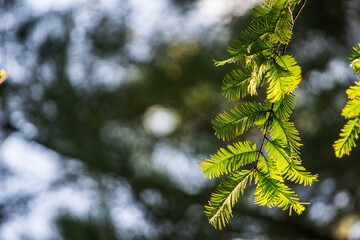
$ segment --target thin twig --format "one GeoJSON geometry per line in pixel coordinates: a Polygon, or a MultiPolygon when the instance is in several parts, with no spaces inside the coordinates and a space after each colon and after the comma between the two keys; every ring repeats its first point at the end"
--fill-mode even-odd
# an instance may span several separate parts
{"type": "Polygon", "coordinates": [[[282,55],[285,55],[286,49],[287,51],[288,44],[287,44],[285,45],[284,46],[284,47],[282,51],[282,55]]]}
{"type": "Polygon", "coordinates": [[[262,153],[262,149],[263,149],[266,138],[267,140],[267,135],[266,137],[270,123],[270,119],[272,114],[273,114],[273,110],[274,104],[273,102],[271,106],[270,114],[267,120],[267,125],[265,130],[264,135],[261,146],[259,152],[257,160],[257,164],[259,161],[260,157],[262,153]]]}
{"type": "MultiPolygon", "coordinates": [[[[297,19],[299,16],[304,7],[305,7],[307,0],[303,0],[301,6],[298,11],[295,15],[295,17],[293,17],[293,15],[291,11],[290,10],[292,17],[292,29],[294,26],[294,24],[297,19]]],[[[284,56],[287,49],[288,45],[287,43],[285,46],[284,44],[284,47],[282,51],[284,56]]]]}
{"type": "Polygon", "coordinates": [[[296,14],[294,18],[294,21],[292,22],[295,22],[299,16],[301,12],[305,6],[305,5],[307,1],[308,0],[303,0],[302,4],[299,10],[296,14]]]}

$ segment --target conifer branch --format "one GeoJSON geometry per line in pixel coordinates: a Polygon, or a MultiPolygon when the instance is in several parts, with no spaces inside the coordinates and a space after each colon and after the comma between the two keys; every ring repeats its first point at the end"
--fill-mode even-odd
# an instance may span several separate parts
{"type": "Polygon", "coordinates": [[[216,228],[222,229],[227,223],[232,215],[232,208],[248,183],[249,185],[254,178],[256,184],[255,203],[261,206],[278,207],[300,214],[305,208],[296,195],[285,183],[285,179],[301,184],[308,185],[317,180],[317,175],[311,175],[303,166],[299,155],[300,139],[293,123],[288,120],[295,104],[295,99],[293,92],[301,80],[301,70],[294,58],[289,55],[284,55],[291,38],[295,21],[304,7],[306,1],[303,1],[298,12],[294,15],[291,9],[299,4],[299,0],[264,0],[264,4],[255,8],[251,11],[253,18],[251,25],[241,32],[239,37],[228,50],[232,57],[223,61],[215,61],[215,67],[230,63],[238,63],[238,68],[234,70],[224,78],[223,87],[224,94],[230,101],[237,102],[243,97],[257,95],[257,89],[267,83],[267,96],[264,103],[252,102],[245,102],[234,108],[217,115],[213,121],[213,126],[217,137],[225,141],[233,139],[241,135],[251,127],[257,126],[261,129],[263,136],[259,150],[248,141],[236,143],[228,146],[228,150],[220,149],[217,154],[199,164],[205,177],[212,178],[227,175],[212,195],[205,211],[210,223],[216,228]],[[255,165],[250,171],[242,168],[255,161],[255,165]]]}
{"type": "MultiPolygon", "coordinates": [[[[351,86],[346,92],[348,95],[349,100],[348,101],[342,112],[342,116],[343,116],[347,119],[349,119],[342,129],[339,135],[340,138],[334,142],[333,146],[334,148],[336,157],[340,158],[344,155],[349,155],[353,147],[357,147],[355,141],[359,138],[360,130],[360,82],[355,82],[356,86],[351,86]]],[[[351,67],[353,68],[354,74],[360,76],[360,42],[352,49],[349,59],[351,62],[351,67]]]]}
{"type": "MultiPolygon", "coordinates": [[[[270,123],[271,116],[273,113],[274,103],[272,103],[270,112],[269,116],[267,120],[267,125],[264,133],[262,142],[260,147],[259,154],[256,163],[257,165],[260,159],[261,153],[262,155],[262,150],[264,146],[265,142],[268,138],[267,139],[267,134],[270,123]]],[[[294,25],[295,20],[294,20],[291,9],[289,8],[288,8],[291,14],[292,18],[292,24],[294,25]]],[[[275,53],[277,53],[281,44],[280,42],[277,46],[275,53]]],[[[284,56],[286,51],[286,46],[289,44],[286,44],[282,53],[284,56]]],[[[254,168],[257,169],[257,166],[254,168]]],[[[299,12],[300,14],[300,11],[299,12]]]]}

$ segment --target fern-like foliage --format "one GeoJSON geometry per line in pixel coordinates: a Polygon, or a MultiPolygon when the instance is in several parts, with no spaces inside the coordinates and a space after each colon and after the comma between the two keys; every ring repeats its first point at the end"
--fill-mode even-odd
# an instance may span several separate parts
{"type": "MultiPolygon", "coordinates": [[[[290,94],[286,94],[282,100],[275,103],[273,108],[275,117],[276,117],[279,119],[287,120],[290,116],[295,106],[295,95],[291,93],[290,94]]],[[[271,104],[267,103],[270,105],[269,109],[270,107],[271,109],[271,104]]]]}
{"type": "Polygon", "coordinates": [[[233,173],[223,180],[214,193],[212,193],[209,203],[209,205],[205,206],[206,211],[205,212],[209,217],[209,223],[213,225],[216,228],[222,229],[226,224],[232,216],[232,208],[237,201],[239,197],[240,193],[243,194],[245,187],[252,182],[255,172],[254,170],[244,170],[242,171],[238,171],[233,173]]]}
{"type": "Polygon", "coordinates": [[[244,143],[239,142],[234,144],[233,146],[229,145],[228,150],[221,148],[216,155],[212,155],[210,159],[207,159],[203,162],[199,163],[200,168],[203,172],[204,176],[210,179],[214,177],[218,177],[225,173],[236,171],[240,167],[255,161],[258,154],[255,144],[253,147],[249,141],[242,142],[244,143]]]}
{"type": "MultiPolygon", "coordinates": [[[[300,147],[300,145],[301,147],[299,134],[295,127],[294,123],[289,121],[280,119],[276,117],[270,117],[268,123],[268,130],[272,139],[278,139],[284,142],[284,143],[292,152],[299,153],[300,147]]],[[[265,125],[261,126],[264,130],[265,126],[265,125]]]]}
{"type": "Polygon", "coordinates": [[[257,186],[255,194],[255,203],[259,204],[260,206],[277,207],[283,208],[285,210],[289,209],[289,215],[293,211],[300,214],[305,210],[304,203],[299,202],[299,200],[296,194],[289,187],[284,184],[284,179],[280,175],[276,168],[274,161],[272,161],[264,156],[261,157],[257,167],[257,173],[255,176],[255,182],[257,186]]]}
{"type": "Polygon", "coordinates": [[[230,140],[242,134],[251,127],[255,125],[259,122],[263,122],[266,119],[268,111],[262,107],[262,105],[256,102],[247,102],[245,103],[218,115],[217,115],[213,121],[213,128],[214,126],[216,136],[223,140],[230,140]]]}
{"type": "MultiPolygon", "coordinates": [[[[256,88],[265,84],[266,80],[264,75],[259,76],[259,71],[252,71],[246,68],[242,70],[236,69],[232,71],[224,77],[223,85],[222,89],[224,92],[225,97],[231,101],[235,102],[246,96],[251,95],[256,95],[256,88]],[[261,79],[258,78],[261,77],[261,79]]],[[[265,67],[267,66],[262,66],[265,67]]]]}
{"type": "Polygon", "coordinates": [[[307,185],[311,185],[316,179],[316,175],[312,175],[310,172],[306,172],[306,169],[302,166],[300,156],[289,149],[285,146],[283,141],[278,139],[276,140],[269,140],[265,142],[265,148],[268,153],[270,158],[276,163],[276,167],[279,171],[279,174],[285,176],[285,178],[296,183],[307,185]]]}
{"type": "Polygon", "coordinates": [[[301,80],[301,69],[293,57],[285,54],[286,48],[291,39],[294,22],[293,12],[297,8],[301,10],[306,1],[299,7],[295,7],[302,1],[296,0],[264,0],[263,4],[251,10],[253,20],[250,25],[241,32],[238,40],[234,41],[228,51],[232,56],[224,61],[215,61],[215,65],[219,66],[230,63],[236,63],[238,67],[224,77],[222,89],[226,98],[234,102],[242,101],[241,104],[216,116],[212,123],[217,137],[225,141],[231,140],[241,135],[250,128],[257,127],[264,134],[259,147],[249,141],[240,142],[229,145],[227,149],[221,149],[214,155],[199,164],[204,176],[210,179],[226,175],[210,198],[209,204],[205,206],[205,211],[210,223],[216,228],[222,229],[227,223],[232,215],[232,208],[247,185],[253,182],[256,184],[255,203],[261,206],[278,207],[299,214],[304,211],[306,203],[300,202],[298,196],[285,183],[285,179],[305,186],[317,181],[317,175],[313,175],[304,168],[300,156],[300,139],[299,134],[294,125],[289,119],[295,105],[295,97],[293,93],[301,80]],[[267,88],[266,95],[264,102],[250,101],[243,101],[243,97],[256,95],[258,88],[263,86],[267,88]]]}
{"type": "Polygon", "coordinates": [[[300,67],[296,63],[295,59],[288,55],[282,56],[275,56],[275,60],[274,60],[272,65],[267,74],[269,85],[267,92],[267,96],[270,102],[273,103],[283,99],[284,96],[290,93],[292,93],[300,82],[301,78],[301,71],[300,67]]]}
{"type": "Polygon", "coordinates": [[[351,119],[353,120],[349,120],[341,130],[340,137],[341,138],[336,141],[335,140],[334,147],[336,156],[340,158],[345,154],[349,155],[353,147],[356,147],[355,140],[358,139],[360,131],[359,123],[359,119],[351,119]]]}
{"type": "MultiPolygon", "coordinates": [[[[340,134],[340,138],[334,142],[333,146],[335,151],[335,155],[340,158],[344,155],[349,155],[353,147],[356,147],[355,140],[358,139],[360,131],[360,82],[355,82],[356,86],[351,86],[346,92],[348,95],[349,100],[344,108],[342,112],[342,116],[349,120],[341,130],[340,134]]],[[[354,74],[360,76],[360,43],[355,46],[350,54],[349,58],[351,62],[351,67],[353,68],[354,74]]]]}
{"type": "Polygon", "coordinates": [[[360,43],[357,44],[357,45],[353,47],[352,52],[350,54],[351,67],[353,68],[354,74],[360,77],[360,43]]]}

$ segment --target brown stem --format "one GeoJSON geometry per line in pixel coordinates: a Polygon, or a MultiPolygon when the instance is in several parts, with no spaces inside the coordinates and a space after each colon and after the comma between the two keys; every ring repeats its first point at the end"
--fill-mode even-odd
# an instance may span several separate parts
{"type": "Polygon", "coordinates": [[[261,154],[263,154],[262,151],[262,150],[264,146],[265,140],[267,139],[267,135],[266,137],[270,123],[270,119],[272,114],[273,114],[273,112],[274,102],[271,106],[270,114],[267,120],[267,125],[265,130],[264,135],[261,146],[259,152],[257,160],[257,164],[259,162],[261,154]]]}
{"type": "MultiPolygon", "coordinates": [[[[299,16],[304,7],[305,7],[307,0],[303,0],[300,8],[296,14],[295,13],[295,18],[293,15],[290,9],[289,10],[292,16],[292,29],[294,26],[294,24],[297,19],[299,16]]],[[[284,47],[282,51],[284,56],[287,49],[288,45],[287,43],[285,46],[284,44],[284,47]]]]}
{"type": "MultiPolygon", "coordinates": [[[[273,112],[274,102],[271,106],[270,114],[267,120],[267,125],[265,130],[264,135],[259,152],[256,163],[256,165],[253,169],[257,170],[257,165],[260,159],[260,156],[263,154],[262,151],[263,148],[265,143],[265,140],[268,140],[267,135],[268,130],[270,123],[270,119],[273,113],[275,112],[273,112]]],[[[290,12],[292,16],[292,27],[294,27],[294,24],[304,7],[307,1],[308,0],[303,0],[300,8],[296,14],[295,13],[295,18],[293,15],[291,10],[289,9],[290,12]]],[[[288,44],[285,44],[283,49],[282,51],[282,55],[285,55],[285,53],[287,49],[288,44]]],[[[281,44],[279,43],[276,48],[276,51],[274,52],[278,52],[279,48],[281,44]]]]}
{"type": "Polygon", "coordinates": [[[300,14],[303,9],[304,8],[307,1],[308,0],[303,0],[302,4],[299,10],[296,14],[293,21],[294,23],[296,21],[300,14]]]}

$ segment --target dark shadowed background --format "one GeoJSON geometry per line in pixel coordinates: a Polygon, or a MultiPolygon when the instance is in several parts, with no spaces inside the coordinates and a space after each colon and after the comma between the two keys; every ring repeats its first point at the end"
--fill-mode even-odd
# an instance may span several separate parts
{"type": "MultiPolygon", "coordinates": [[[[215,230],[208,224],[203,208],[217,182],[204,179],[196,164],[226,144],[216,138],[210,120],[219,112],[231,106],[222,95],[221,88],[222,77],[235,66],[213,67],[213,59],[221,60],[227,57],[226,47],[249,22],[249,9],[262,1],[257,0],[48,0],[0,0],[0,67],[11,72],[8,80],[0,88],[0,240],[43,240],[62,239],[66,240],[175,239],[183,240],[224,239],[360,239],[360,148],[355,149],[350,157],[336,160],[331,146],[345,121],[340,114],[346,102],[345,89],[356,80],[349,65],[348,54],[355,43],[360,42],[360,0],[310,0],[296,23],[292,42],[287,52],[294,56],[302,67],[304,79],[296,91],[297,105],[292,118],[301,134],[303,163],[308,170],[319,174],[319,181],[311,187],[293,186],[302,200],[311,202],[303,215],[290,217],[280,209],[260,207],[253,204],[253,188],[249,188],[236,206],[235,215],[227,228],[222,231],[215,230]]],[[[245,138],[257,141],[259,136],[257,130],[248,132],[245,138]]]]}

